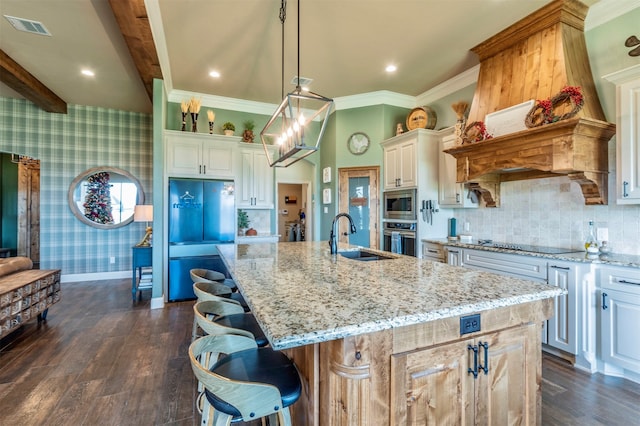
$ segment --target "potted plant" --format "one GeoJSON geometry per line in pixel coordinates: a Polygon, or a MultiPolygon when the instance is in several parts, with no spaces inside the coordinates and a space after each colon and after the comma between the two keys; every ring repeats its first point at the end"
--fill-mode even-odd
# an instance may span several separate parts
{"type": "Polygon", "coordinates": [[[249,226],[250,222],[247,212],[244,211],[240,209],[238,211],[237,224],[239,232],[239,235],[243,235],[245,234],[246,230],[249,226]]]}
{"type": "Polygon", "coordinates": [[[222,128],[224,132],[224,134],[228,136],[232,136],[234,134],[235,130],[235,125],[231,122],[225,122],[222,126],[222,128]]]}
{"type": "Polygon", "coordinates": [[[243,136],[242,134],[243,140],[243,142],[249,143],[253,143],[254,139],[254,135],[253,130],[255,126],[255,124],[253,120],[248,120],[244,122],[243,123],[244,127],[243,136]]]}

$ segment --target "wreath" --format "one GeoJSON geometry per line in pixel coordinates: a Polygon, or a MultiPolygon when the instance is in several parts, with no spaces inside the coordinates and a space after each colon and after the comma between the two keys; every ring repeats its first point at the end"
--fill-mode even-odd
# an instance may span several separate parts
{"type": "Polygon", "coordinates": [[[473,143],[481,141],[486,139],[490,139],[493,137],[487,131],[484,122],[480,121],[474,121],[467,126],[464,130],[461,136],[462,140],[462,144],[469,143],[473,143]]]}
{"type": "Polygon", "coordinates": [[[584,100],[580,87],[574,86],[566,86],[557,94],[550,99],[542,100],[538,100],[528,113],[525,119],[525,125],[529,128],[537,127],[546,124],[552,123],[570,118],[576,115],[582,108],[584,104],[584,100]],[[567,103],[572,103],[573,109],[566,113],[561,115],[557,115],[553,112],[556,108],[567,103]]]}

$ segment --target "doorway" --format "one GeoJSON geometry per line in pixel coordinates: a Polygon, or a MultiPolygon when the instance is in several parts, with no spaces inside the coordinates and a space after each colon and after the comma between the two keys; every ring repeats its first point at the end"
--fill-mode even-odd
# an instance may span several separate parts
{"type": "Polygon", "coordinates": [[[2,227],[0,231],[0,237],[2,245],[10,249],[12,255],[28,257],[33,261],[33,268],[38,270],[40,261],[40,164],[39,160],[16,154],[1,153],[0,172],[0,215],[2,219],[2,227]]]}
{"type": "Polygon", "coordinates": [[[277,189],[277,210],[276,212],[277,230],[280,235],[279,242],[306,241],[313,241],[313,216],[309,206],[310,192],[310,183],[296,183],[278,182],[277,189]]]}
{"type": "Polygon", "coordinates": [[[348,212],[354,221],[357,230],[355,234],[348,233],[348,225],[346,221],[340,221],[339,238],[340,242],[376,249],[379,248],[380,235],[379,230],[379,167],[370,167],[344,168],[339,170],[338,192],[340,212],[348,212]]]}

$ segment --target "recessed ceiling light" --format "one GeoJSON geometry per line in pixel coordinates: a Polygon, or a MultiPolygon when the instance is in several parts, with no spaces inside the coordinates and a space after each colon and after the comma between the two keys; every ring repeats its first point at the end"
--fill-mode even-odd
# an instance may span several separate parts
{"type": "Polygon", "coordinates": [[[220,73],[217,71],[211,71],[210,73],[209,71],[209,76],[213,78],[218,78],[220,77],[220,73]]]}
{"type": "Polygon", "coordinates": [[[95,76],[95,73],[92,71],[88,69],[82,69],[81,72],[83,75],[91,77],[95,76]]]}
{"type": "Polygon", "coordinates": [[[385,69],[386,72],[391,73],[395,72],[397,69],[398,68],[394,65],[388,65],[385,69]]]}

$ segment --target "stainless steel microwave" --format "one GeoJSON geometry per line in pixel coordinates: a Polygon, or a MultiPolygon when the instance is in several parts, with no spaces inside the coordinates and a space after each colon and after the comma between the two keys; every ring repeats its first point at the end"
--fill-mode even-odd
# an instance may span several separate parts
{"type": "Polygon", "coordinates": [[[383,215],[385,219],[404,220],[417,220],[417,204],[416,189],[411,189],[409,190],[401,190],[387,191],[383,193],[383,215]]]}

